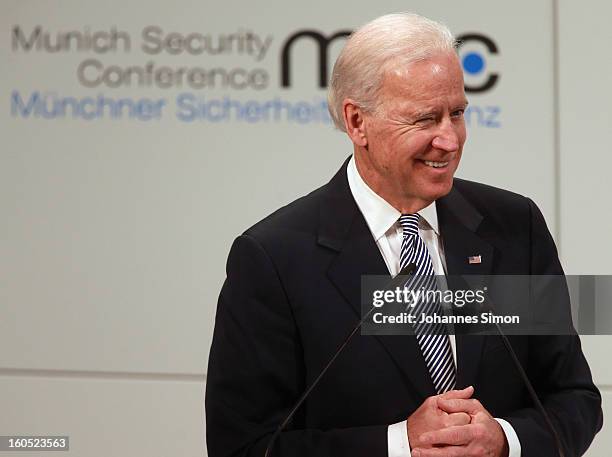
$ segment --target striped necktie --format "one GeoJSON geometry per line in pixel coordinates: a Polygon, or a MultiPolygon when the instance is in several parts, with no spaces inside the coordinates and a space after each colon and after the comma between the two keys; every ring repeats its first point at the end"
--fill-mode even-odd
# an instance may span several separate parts
{"type": "MultiPolygon", "coordinates": [[[[416,323],[414,328],[415,334],[431,376],[435,388],[438,394],[454,389],[456,380],[456,370],[449,338],[445,325],[441,323],[436,324],[416,323]]],[[[407,285],[410,289],[417,291],[437,290],[436,279],[431,258],[425,244],[418,231],[419,214],[406,214],[399,217],[399,223],[403,231],[400,258],[400,270],[412,263],[416,265],[414,275],[407,285]]],[[[442,315],[440,303],[436,300],[421,300],[413,307],[412,314],[417,316],[417,322],[419,322],[422,314],[430,315],[435,314],[442,315]]]]}

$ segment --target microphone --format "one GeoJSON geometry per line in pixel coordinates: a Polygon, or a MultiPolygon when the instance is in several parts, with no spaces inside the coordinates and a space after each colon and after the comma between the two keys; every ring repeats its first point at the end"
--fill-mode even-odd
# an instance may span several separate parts
{"type": "MultiPolygon", "coordinates": [[[[337,358],[348,344],[352,338],[367,319],[377,307],[373,306],[362,318],[349,334],[330,359],[312,383],[301,396],[273,434],[266,448],[264,457],[268,457],[269,453],[273,448],[274,443],[282,431],[286,426],[299,408],[308,397],[313,389],[314,389],[337,358]]],[[[403,268],[389,283],[387,288],[390,289],[404,285],[405,281],[404,277],[413,273],[416,268],[415,263],[410,263],[403,268]]]]}
{"type": "MultiPolygon", "coordinates": [[[[498,322],[494,320],[494,324],[498,333],[518,372],[529,394],[537,409],[543,417],[549,432],[555,442],[555,443],[559,457],[565,457],[562,441],[560,436],[553,424],[551,419],[544,407],[518,358],[509,340],[502,330],[498,322]]],[[[497,313],[491,299],[487,294],[488,299],[485,303],[489,306],[489,312],[496,315],[497,313]]]]}

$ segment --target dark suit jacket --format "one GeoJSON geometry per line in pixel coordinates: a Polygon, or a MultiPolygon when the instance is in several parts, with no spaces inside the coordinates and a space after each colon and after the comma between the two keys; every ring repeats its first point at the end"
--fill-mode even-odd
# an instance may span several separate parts
{"type": "MultiPolygon", "coordinates": [[[[328,184],[270,215],[235,240],[227,264],[227,277],[219,298],[207,378],[206,401],[208,456],[263,456],[269,438],[301,393],[307,388],[360,318],[360,279],[363,274],[388,275],[386,265],[348,187],[345,164],[328,184]]],[[[276,442],[274,456],[387,457],[387,425],[406,419],[428,396],[436,395],[420,350],[413,336],[366,336],[356,335],[276,442]]],[[[539,210],[531,200],[512,193],[476,183],[455,179],[452,192],[436,203],[448,274],[562,274],[556,249],[539,210]],[[467,257],[481,254],[482,264],[468,264],[467,257]]],[[[511,338],[514,348],[565,442],[568,456],[583,454],[602,425],[601,400],[576,336],[524,336],[511,338]]],[[[475,395],[493,416],[509,420],[519,436],[523,457],[557,456],[554,444],[498,336],[457,335],[457,388],[475,385],[475,395]]]]}

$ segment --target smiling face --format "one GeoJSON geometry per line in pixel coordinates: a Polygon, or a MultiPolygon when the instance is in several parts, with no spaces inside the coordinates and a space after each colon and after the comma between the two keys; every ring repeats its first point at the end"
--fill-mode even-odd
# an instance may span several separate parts
{"type": "Polygon", "coordinates": [[[466,136],[466,132],[463,114],[467,104],[464,90],[463,73],[457,56],[453,53],[443,53],[409,65],[406,69],[394,69],[386,72],[379,95],[380,107],[375,113],[359,113],[362,144],[355,143],[355,158],[360,175],[372,189],[402,213],[413,213],[450,192],[454,173],[458,166],[466,136]]]}

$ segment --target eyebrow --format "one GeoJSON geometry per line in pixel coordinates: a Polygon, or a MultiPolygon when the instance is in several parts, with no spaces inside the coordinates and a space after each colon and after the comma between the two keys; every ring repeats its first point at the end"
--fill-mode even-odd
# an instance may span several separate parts
{"type": "Polygon", "coordinates": [[[468,100],[466,99],[461,103],[459,104],[454,106],[453,110],[459,108],[466,109],[469,104],[468,100]]]}
{"type": "MultiPolygon", "coordinates": [[[[430,115],[435,115],[436,111],[436,109],[432,108],[430,109],[425,109],[417,111],[410,112],[407,117],[412,118],[419,118],[430,115]]],[[[454,105],[452,109],[451,110],[453,111],[459,108],[464,109],[466,109],[469,104],[468,100],[464,100],[463,102],[457,105],[454,105]]]]}

